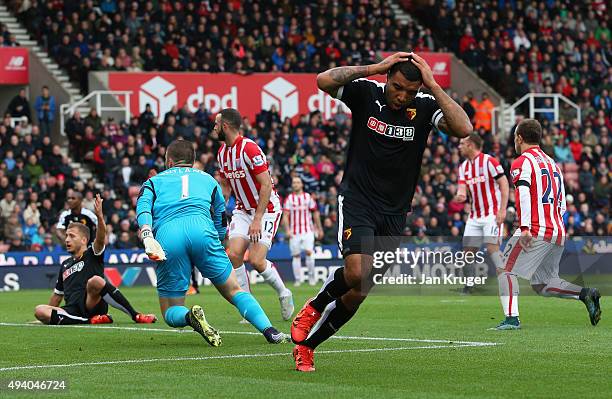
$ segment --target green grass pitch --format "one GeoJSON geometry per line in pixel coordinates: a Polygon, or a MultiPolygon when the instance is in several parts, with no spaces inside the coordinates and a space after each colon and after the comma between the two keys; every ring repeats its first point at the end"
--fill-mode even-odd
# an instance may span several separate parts
{"type": "MultiPolygon", "coordinates": [[[[275,346],[269,344],[248,325],[239,324],[239,315],[210,287],[205,287],[200,295],[188,297],[188,304],[203,304],[211,324],[223,331],[223,347],[211,348],[195,333],[173,331],[162,322],[152,325],[136,325],[118,310],[110,309],[118,328],[29,326],[24,324],[32,320],[34,305],[48,301],[50,290],[32,290],[0,294],[0,396],[36,397],[52,394],[11,392],[5,387],[10,380],[65,380],[69,385],[67,391],[54,393],[53,397],[181,398],[185,397],[282,398],[362,398],[607,398],[612,397],[612,332],[606,298],[602,298],[603,314],[599,327],[591,327],[583,304],[577,301],[531,296],[520,297],[522,331],[486,331],[501,319],[499,300],[492,296],[460,296],[449,291],[445,296],[372,296],[364,303],[358,315],[338,333],[360,339],[333,339],[321,345],[315,358],[316,373],[293,372],[292,345],[275,346]],[[402,338],[408,340],[373,340],[377,338],[402,338]],[[37,368],[7,369],[24,366],[42,366],[37,368]]],[[[139,311],[159,313],[155,289],[137,287],[122,290],[139,311]]],[[[256,285],[253,291],[277,327],[288,332],[290,323],[281,321],[277,300],[268,286],[256,285]]],[[[297,308],[316,290],[302,286],[294,291],[297,308]]]]}

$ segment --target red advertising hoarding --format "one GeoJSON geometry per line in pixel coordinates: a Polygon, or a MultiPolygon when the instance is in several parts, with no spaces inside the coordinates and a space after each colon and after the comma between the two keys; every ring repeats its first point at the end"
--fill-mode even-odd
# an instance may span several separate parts
{"type": "MultiPolygon", "coordinates": [[[[132,91],[130,108],[133,115],[139,115],[145,108],[146,104],[150,104],[155,115],[163,117],[173,106],[183,107],[186,103],[191,112],[195,112],[202,102],[210,112],[215,113],[226,107],[236,108],[244,115],[251,119],[263,109],[269,110],[274,105],[279,111],[282,119],[287,118],[295,119],[302,115],[318,110],[327,119],[333,117],[338,111],[340,105],[345,112],[350,112],[344,104],[318,89],[316,85],[316,74],[306,73],[285,74],[279,73],[270,73],[254,74],[246,76],[228,73],[161,73],[157,72],[137,73],[119,73],[109,73],[109,90],[132,91]]],[[[436,81],[444,88],[451,87],[451,53],[419,53],[428,63],[432,69],[436,81]]],[[[369,78],[384,82],[386,76],[378,75],[369,78]]],[[[382,53],[383,57],[392,53],[382,53]]]]}
{"type": "MultiPolygon", "coordinates": [[[[226,107],[237,108],[243,115],[252,119],[263,109],[269,110],[273,105],[278,109],[282,119],[287,118],[295,119],[302,115],[318,110],[327,118],[333,117],[338,111],[339,105],[346,113],[350,112],[346,106],[317,88],[316,83],[316,74],[288,74],[272,73],[254,74],[246,76],[227,73],[109,73],[109,89],[132,91],[130,108],[133,115],[139,115],[145,108],[146,104],[150,104],[155,115],[163,117],[173,106],[183,107],[186,103],[191,112],[195,112],[202,102],[210,112],[215,113],[226,107]]],[[[375,76],[370,78],[385,82],[385,76],[375,76]]]]}
{"type": "Polygon", "coordinates": [[[29,83],[29,53],[27,48],[15,47],[0,47],[0,85],[20,85],[29,83]]]}

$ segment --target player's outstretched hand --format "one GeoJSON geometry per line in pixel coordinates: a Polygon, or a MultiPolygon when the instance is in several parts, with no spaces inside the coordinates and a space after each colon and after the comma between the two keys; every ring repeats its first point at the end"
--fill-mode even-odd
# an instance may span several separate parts
{"type": "Polygon", "coordinates": [[[150,260],[157,261],[162,261],[166,260],[165,252],[163,250],[160,244],[152,237],[147,237],[143,239],[143,243],[145,247],[145,252],[150,260]]]}
{"type": "Polygon", "coordinates": [[[393,65],[399,62],[404,62],[409,60],[408,57],[413,53],[405,52],[397,52],[387,57],[376,65],[376,74],[386,74],[393,65]]]}
{"type": "Polygon", "coordinates": [[[150,260],[157,261],[162,261],[166,260],[166,256],[163,249],[159,243],[154,237],[151,230],[148,226],[141,231],[142,236],[142,240],[145,248],[145,252],[150,260]]]}
{"type": "Polygon", "coordinates": [[[103,210],[102,206],[103,200],[100,195],[101,194],[96,194],[96,196],[94,206],[94,211],[96,216],[103,218],[103,210]]]}
{"type": "Polygon", "coordinates": [[[437,83],[433,77],[433,73],[430,67],[424,59],[415,53],[411,53],[412,57],[412,61],[415,66],[420,69],[423,80],[423,84],[426,88],[431,89],[437,85],[437,83]]]}
{"type": "Polygon", "coordinates": [[[255,217],[249,228],[248,234],[250,238],[253,243],[257,243],[260,240],[261,236],[261,227],[262,229],[261,219],[257,217],[255,217]]]}

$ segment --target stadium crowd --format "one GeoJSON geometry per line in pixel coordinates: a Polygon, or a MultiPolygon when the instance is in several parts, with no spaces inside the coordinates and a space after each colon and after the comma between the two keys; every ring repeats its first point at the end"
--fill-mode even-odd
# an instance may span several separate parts
{"type": "Polygon", "coordinates": [[[316,72],[335,65],[373,62],[376,51],[411,48],[434,49],[431,31],[420,37],[415,26],[403,26],[397,22],[392,11],[379,0],[341,4],[328,1],[315,2],[245,1],[212,2],[206,1],[151,1],[133,2],[112,0],[75,2],[61,1],[12,1],[17,16],[44,46],[60,66],[68,70],[72,79],[79,83],[83,91],[87,92],[87,73],[93,70],[233,72],[243,74],[255,72],[316,72]]]}
{"type": "MultiPolygon", "coordinates": [[[[598,1],[573,2],[568,0],[531,2],[503,1],[431,0],[425,5],[418,5],[414,2],[407,6],[413,14],[418,16],[420,22],[433,32],[439,51],[446,49],[455,53],[468,65],[509,101],[513,102],[528,93],[561,93],[581,107],[582,113],[590,118],[594,115],[609,117],[612,111],[612,41],[609,3],[598,1]]],[[[543,104],[550,107],[553,103],[543,104]]]]}
{"type": "MultiPolygon", "coordinates": [[[[420,31],[414,24],[398,25],[391,11],[378,1],[343,4],[321,1],[314,5],[291,6],[280,2],[128,2],[111,0],[74,2],[12,1],[20,18],[86,93],[89,70],[187,70],[246,73],[261,71],[317,72],[332,66],[374,62],[376,50],[413,49],[417,51],[451,48],[510,100],[528,91],[561,92],[583,108],[583,124],[567,119],[555,124],[547,113],[538,114],[545,128],[544,150],[564,165],[568,195],[567,227],[571,235],[612,235],[610,220],[610,132],[612,128],[612,78],[609,15],[575,8],[563,1],[542,3],[518,9],[514,2],[499,2],[501,9],[484,19],[484,4],[464,1],[431,1],[431,6],[414,11],[426,28],[420,31]],[[438,6],[440,15],[427,26],[425,17],[438,6]]],[[[53,228],[65,204],[69,187],[83,193],[83,206],[92,209],[95,192],[102,192],[109,229],[108,246],[118,248],[138,247],[135,201],[142,181],[163,168],[163,155],[168,142],[180,137],[196,142],[199,168],[216,175],[216,141],[210,137],[213,116],[203,106],[193,114],[186,108],[172,110],[158,121],[149,109],[128,121],[103,120],[93,109],[88,115],[75,114],[66,124],[70,158],[63,156],[61,148],[50,140],[45,118],[54,117],[48,108],[32,107],[22,95],[11,102],[0,128],[0,252],[25,250],[44,251],[59,247],[53,228]],[[90,164],[96,178],[85,181],[70,165],[72,159],[90,164]],[[10,117],[16,115],[28,118],[12,127],[10,117]]],[[[318,112],[302,116],[297,124],[282,120],[274,109],[243,122],[244,134],[258,143],[267,155],[280,196],[287,196],[292,175],[301,176],[307,191],[316,194],[326,234],[320,242],[335,245],[337,234],[337,195],[351,123],[350,116],[342,113],[327,121],[318,112]]],[[[456,140],[434,131],[425,154],[421,180],[404,233],[425,240],[434,235],[460,236],[469,208],[453,201],[460,159],[456,140]]],[[[490,101],[483,97],[453,95],[464,108],[485,141],[484,151],[498,157],[507,173],[515,154],[511,139],[502,141],[490,134],[490,101]]],[[[506,232],[512,232],[514,195],[510,195],[506,232]]],[[[4,45],[11,45],[11,34],[2,27],[4,45]]],[[[43,106],[51,97],[43,95],[43,106]]]]}

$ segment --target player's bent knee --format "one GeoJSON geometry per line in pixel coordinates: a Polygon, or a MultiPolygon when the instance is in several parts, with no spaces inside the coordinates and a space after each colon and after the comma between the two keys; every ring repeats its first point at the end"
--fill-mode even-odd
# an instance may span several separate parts
{"type": "Polygon", "coordinates": [[[230,251],[228,251],[228,257],[230,260],[230,261],[235,268],[241,266],[243,262],[242,261],[242,256],[238,254],[230,249],[230,251]]]}
{"type": "Polygon", "coordinates": [[[48,323],[50,315],[49,316],[48,306],[46,305],[37,305],[35,309],[34,315],[36,319],[44,323],[48,323]]]}
{"type": "Polygon", "coordinates": [[[260,257],[256,256],[249,256],[248,261],[252,266],[254,268],[259,272],[260,272],[264,271],[267,265],[266,262],[265,258],[261,259],[260,257]]]}
{"type": "Polygon", "coordinates": [[[106,284],[106,282],[102,277],[98,276],[92,276],[87,282],[87,290],[91,292],[91,291],[98,292],[102,290],[106,284]]]}

